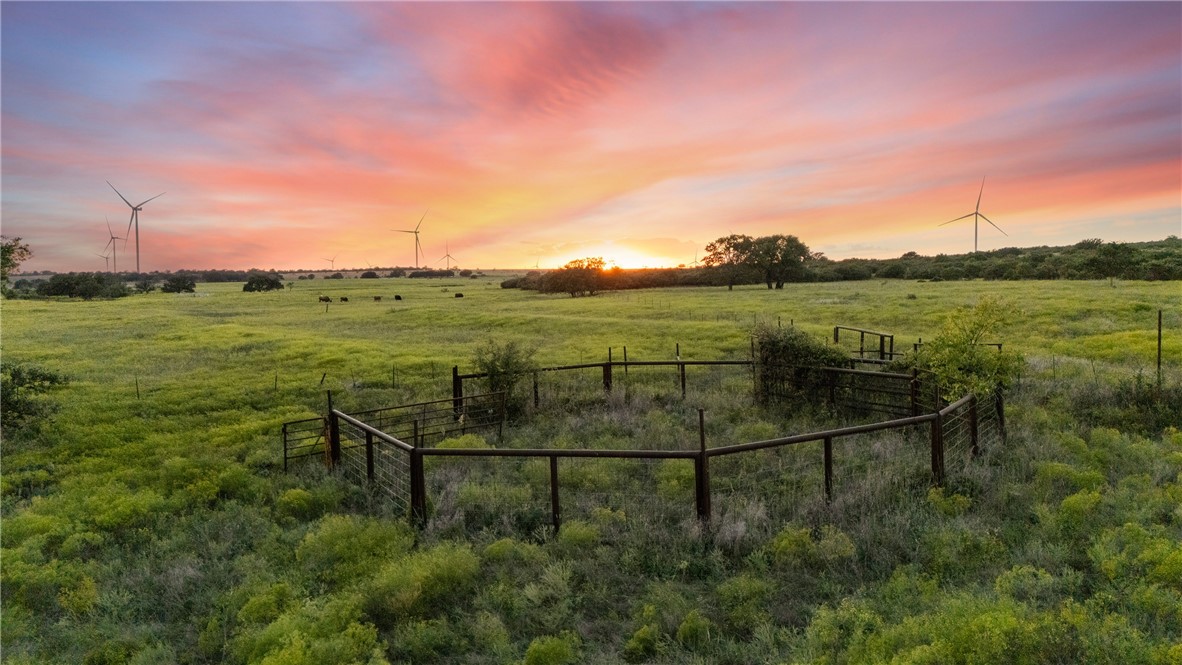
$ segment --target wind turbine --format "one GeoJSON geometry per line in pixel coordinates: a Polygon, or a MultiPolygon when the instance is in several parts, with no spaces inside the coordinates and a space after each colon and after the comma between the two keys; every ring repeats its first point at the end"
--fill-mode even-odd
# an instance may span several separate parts
{"type": "Polygon", "coordinates": [[[1008,237],[1008,234],[1001,229],[984,215],[979,210],[984,183],[985,178],[983,177],[978,199],[974,212],[962,216],[939,225],[937,226],[943,226],[970,217],[974,217],[974,253],[978,252],[978,230],[979,218],[983,219],[1000,232],[1008,237]]]}
{"type": "Polygon", "coordinates": [[[164,194],[164,192],[148,199],[136,205],[131,204],[108,180],[107,183],[131,209],[128,231],[130,231],[133,223],[135,227],[136,251],[136,272],[140,273],[140,257],[139,244],[138,221],[138,213],[146,203],[164,194]]]}
{"type": "Polygon", "coordinates": [[[106,263],[106,268],[107,272],[110,272],[110,261],[111,257],[106,254],[96,254],[94,255],[105,259],[106,263]]]}
{"type": "Polygon", "coordinates": [[[321,259],[330,262],[330,270],[335,270],[335,259],[339,254],[334,254],[333,258],[323,258],[321,259]]]}
{"type": "Polygon", "coordinates": [[[107,223],[109,235],[109,241],[107,245],[111,250],[111,257],[114,261],[114,272],[118,273],[117,266],[117,254],[115,241],[121,239],[127,240],[123,237],[115,236],[110,226],[108,218],[107,223]]]}
{"type": "Polygon", "coordinates": [[[453,256],[451,256],[449,250],[447,241],[445,243],[445,255],[439,260],[447,260],[446,269],[450,270],[450,260],[455,260],[453,256]]]}
{"type": "Polygon", "coordinates": [[[403,230],[391,229],[399,232],[412,233],[415,237],[415,268],[419,267],[419,257],[421,250],[421,246],[419,236],[421,224],[429,210],[429,208],[424,214],[416,226],[414,230],[403,230]]]}

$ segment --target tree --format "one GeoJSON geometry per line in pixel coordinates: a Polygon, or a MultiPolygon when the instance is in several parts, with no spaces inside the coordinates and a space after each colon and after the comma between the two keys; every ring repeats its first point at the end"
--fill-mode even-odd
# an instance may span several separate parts
{"type": "Polygon", "coordinates": [[[248,278],[243,288],[243,292],[258,292],[276,290],[280,290],[284,288],[282,279],[277,275],[266,273],[254,273],[248,278]]]}
{"type": "Polygon", "coordinates": [[[190,276],[186,275],[175,275],[165,280],[160,288],[163,293],[191,293],[195,292],[196,284],[195,280],[190,276]]]}
{"type": "Polygon", "coordinates": [[[806,275],[805,264],[812,256],[809,248],[793,235],[772,235],[753,239],[749,243],[745,262],[758,270],[761,274],[768,289],[782,289],[786,280],[802,281],[806,275]]]}
{"type": "Polygon", "coordinates": [[[588,295],[594,295],[603,288],[605,261],[599,257],[572,260],[559,270],[548,272],[542,277],[540,291],[548,293],[568,293],[573,297],[588,295]]]}
{"type": "Polygon", "coordinates": [[[1137,264],[1140,251],[1128,244],[1111,242],[1095,248],[1094,254],[1088,261],[1089,266],[1100,276],[1109,278],[1110,286],[1115,286],[1114,281],[1116,277],[1123,276],[1129,269],[1137,264]]]}
{"type": "Polygon", "coordinates": [[[378,273],[373,271],[366,271],[360,275],[360,279],[375,279],[379,278],[378,273]]]}
{"type": "Polygon", "coordinates": [[[702,259],[702,263],[710,267],[717,267],[723,269],[727,282],[728,290],[733,290],[733,286],[740,271],[747,262],[751,251],[753,240],[750,236],[734,234],[717,239],[706,246],[707,255],[702,259]]]}
{"type": "Polygon", "coordinates": [[[8,237],[0,235],[0,283],[7,283],[10,273],[19,269],[20,264],[32,257],[32,253],[27,244],[23,243],[21,237],[8,237]]]}

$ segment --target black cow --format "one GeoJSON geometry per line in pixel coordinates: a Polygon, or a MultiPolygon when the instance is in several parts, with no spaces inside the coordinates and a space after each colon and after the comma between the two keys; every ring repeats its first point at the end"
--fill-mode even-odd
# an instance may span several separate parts
{"type": "Polygon", "coordinates": [[[402,300],[402,296],[400,295],[395,295],[394,298],[396,301],[400,301],[402,300]]]}
{"type": "Polygon", "coordinates": [[[340,302],[348,302],[348,298],[346,297],[341,297],[339,298],[340,302]]]}
{"type": "Polygon", "coordinates": [[[332,301],[331,297],[321,295],[323,296],[319,296],[319,302],[323,302],[327,303],[332,301]]]}
{"type": "Polygon", "coordinates": [[[382,296],[373,296],[373,300],[376,302],[380,302],[382,300],[382,296]]]}
{"type": "Polygon", "coordinates": [[[464,297],[462,293],[455,293],[454,296],[456,298],[462,298],[464,297]]]}

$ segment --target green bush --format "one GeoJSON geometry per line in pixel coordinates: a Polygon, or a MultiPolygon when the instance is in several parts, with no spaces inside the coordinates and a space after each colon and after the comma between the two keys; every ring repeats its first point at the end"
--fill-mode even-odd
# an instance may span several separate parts
{"type": "Polygon", "coordinates": [[[938,333],[894,367],[914,367],[935,377],[942,399],[953,401],[971,393],[981,396],[992,395],[996,390],[1008,388],[1019,374],[1024,362],[1022,356],[1004,348],[1000,349],[989,345],[999,341],[998,336],[1015,316],[1015,310],[998,298],[987,296],[980,299],[976,306],[958,308],[951,313],[938,333]]]}
{"type": "Polygon", "coordinates": [[[506,407],[510,417],[519,417],[524,411],[527,400],[518,388],[526,377],[538,368],[533,358],[536,349],[513,340],[502,342],[488,340],[475,348],[473,360],[478,372],[488,375],[484,380],[488,392],[504,392],[506,397],[506,407]]]}
{"type": "Polygon", "coordinates": [[[296,560],[317,579],[338,584],[345,584],[372,574],[383,560],[401,556],[409,551],[414,542],[414,532],[405,524],[349,515],[330,515],[323,518],[304,537],[296,549],[296,560]]]}
{"type": "Polygon", "coordinates": [[[698,610],[694,609],[687,614],[676,630],[676,640],[684,647],[691,650],[700,650],[705,648],[710,642],[712,638],[711,634],[714,628],[713,623],[698,610]]]}
{"type": "Polygon", "coordinates": [[[48,416],[54,410],[52,405],[45,396],[53,387],[66,384],[67,380],[63,375],[36,365],[17,363],[0,363],[0,428],[11,430],[27,427],[38,419],[48,416]]]}
{"type": "Polygon", "coordinates": [[[458,605],[471,589],[479,570],[479,560],[469,546],[444,543],[425,550],[419,551],[385,564],[365,586],[366,612],[379,626],[391,626],[405,618],[434,616],[458,605]]]}
{"type": "Polygon", "coordinates": [[[527,648],[524,660],[524,665],[568,665],[577,661],[580,641],[576,635],[567,631],[559,635],[552,635],[539,637],[533,640],[527,648]]]}

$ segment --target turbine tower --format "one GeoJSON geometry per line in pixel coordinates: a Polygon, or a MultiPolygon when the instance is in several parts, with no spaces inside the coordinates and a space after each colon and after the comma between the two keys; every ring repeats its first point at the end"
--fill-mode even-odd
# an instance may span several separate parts
{"type": "Polygon", "coordinates": [[[448,244],[449,243],[445,242],[445,255],[439,260],[447,260],[446,269],[450,270],[450,261],[456,259],[450,255],[448,244]]]}
{"type": "Polygon", "coordinates": [[[335,270],[335,259],[339,254],[334,254],[333,258],[323,258],[321,259],[330,262],[330,270],[335,270]]]}
{"type": "Polygon", "coordinates": [[[97,254],[96,252],[95,256],[100,257],[105,259],[106,263],[106,270],[110,273],[111,258],[109,255],[103,254],[97,254]]]}
{"type": "Polygon", "coordinates": [[[421,252],[421,246],[419,236],[421,224],[429,210],[429,208],[424,214],[414,229],[415,230],[403,230],[391,229],[400,232],[410,233],[414,234],[415,240],[415,267],[419,268],[419,256],[421,252]]]}
{"type": "MultiPolygon", "coordinates": [[[[118,273],[117,264],[117,254],[115,241],[121,239],[127,240],[123,237],[115,236],[110,226],[108,218],[107,224],[109,235],[109,240],[107,245],[104,249],[109,247],[111,251],[110,257],[104,257],[113,259],[114,267],[114,272],[118,273]]],[[[111,260],[108,263],[108,269],[110,269],[111,260]]]]}
{"type": "Polygon", "coordinates": [[[108,180],[107,183],[115,192],[131,209],[131,213],[128,230],[130,233],[133,223],[135,227],[136,253],[136,272],[140,273],[140,255],[138,225],[138,213],[146,203],[164,194],[164,192],[148,199],[136,205],[131,204],[108,180]]]}
{"type": "Polygon", "coordinates": [[[970,217],[974,217],[974,253],[978,252],[978,230],[979,218],[983,219],[1000,232],[1008,237],[1008,234],[1001,229],[984,215],[979,210],[985,178],[983,177],[978,199],[974,212],[961,216],[937,226],[943,226],[970,217]]]}

